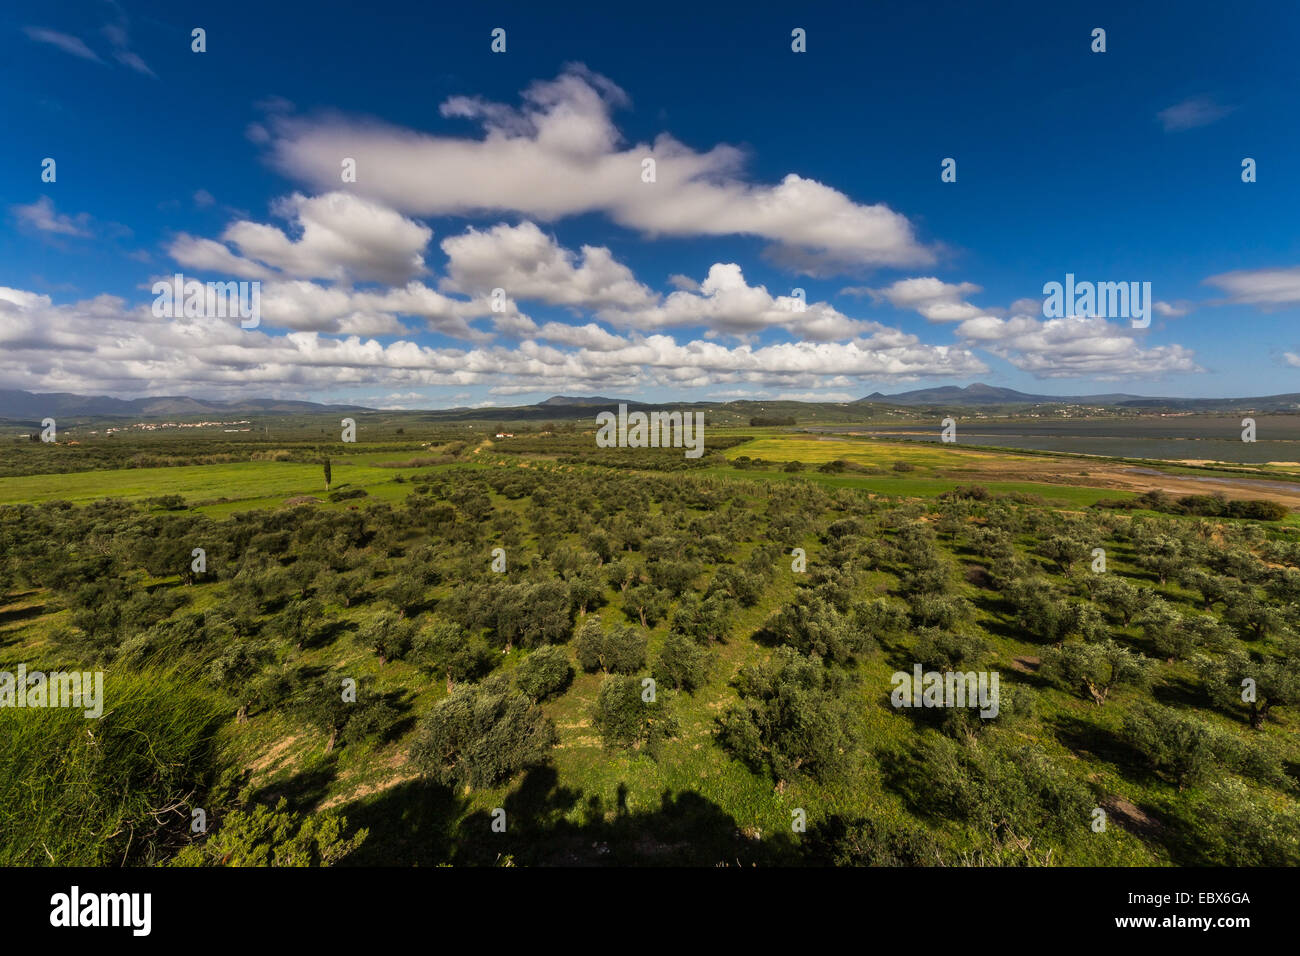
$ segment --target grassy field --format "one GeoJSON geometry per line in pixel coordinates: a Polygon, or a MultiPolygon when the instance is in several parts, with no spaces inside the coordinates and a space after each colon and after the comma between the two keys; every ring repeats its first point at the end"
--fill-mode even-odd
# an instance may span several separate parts
{"type": "MultiPolygon", "coordinates": [[[[832,487],[852,488],[887,496],[926,498],[934,497],[963,485],[971,485],[971,479],[959,480],[939,477],[889,476],[859,476],[850,474],[830,475],[810,470],[798,473],[762,472],[732,468],[709,468],[705,473],[744,480],[775,481],[805,480],[832,487]]],[[[1122,497],[1126,494],[1107,490],[1041,482],[982,481],[978,484],[992,492],[1034,495],[1041,497],[1045,503],[1068,507],[1086,507],[1102,499],[1122,497]]]]}
{"type": "MultiPolygon", "coordinates": [[[[225,500],[246,503],[271,502],[298,495],[326,496],[322,465],[287,462],[257,461],[228,464],[130,469],[0,478],[0,503],[11,504],[65,500],[80,503],[111,496],[130,500],[179,494],[195,504],[225,500]]],[[[372,455],[360,459],[332,458],[333,491],[345,487],[370,487],[392,482],[397,470],[371,465],[372,455]]]]}
{"type": "MultiPolygon", "coordinates": [[[[888,706],[889,675],[909,660],[910,638],[890,638],[858,665],[859,683],[849,690],[867,742],[860,771],[849,779],[817,783],[799,776],[776,788],[768,777],[751,772],[714,742],[718,717],[739,700],[733,678],[743,666],[771,658],[774,649],[752,638],[767,619],[796,597],[798,576],[778,573],[755,605],[737,612],[725,642],[716,645],[710,680],[693,695],[666,691],[680,730],[657,755],[607,748],[591,720],[602,676],[578,672],[567,691],[542,706],[560,734],[549,765],[500,786],[452,792],[428,785],[409,764],[409,738],[402,736],[326,750],[326,735],[274,709],[254,714],[247,722],[225,721],[219,740],[223,759],[247,772],[260,801],[286,797],[301,810],[338,809],[373,835],[354,863],[439,862],[497,807],[507,807],[515,823],[501,851],[525,853],[531,836],[544,831],[553,844],[557,829],[603,834],[687,815],[690,840],[717,840],[720,854],[736,829],[748,840],[788,838],[792,809],[806,809],[811,824],[837,814],[907,822],[913,815],[888,777],[890,754],[905,753],[923,733],[913,716],[888,706]]],[[[608,473],[605,467],[490,454],[487,442],[455,464],[433,464],[407,452],[372,451],[332,458],[333,489],[365,489],[366,497],[329,502],[320,464],[274,461],[109,470],[0,479],[0,503],[183,496],[193,510],[218,519],[251,509],[275,509],[294,496],[312,495],[329,511],[400,500],[412,492],[411,476],[450,469],[482,471],[528,468],[550,471],[608,473]]],[[[728,500],[757,514],[768,508],[766,484],[798,482],[901,498],[929,499],[961,485],[980,484],[990,492],[1033,495],[1055,510],[1078,510],[1125,492],[1069,484],[1066,470],[1057,483],[982,479],[1043,456],[855,439],[824,440],[789,432],[747,430],[754,440],[729,449],[726,457],[804,462],[802,472],[710,465],[691,470],[694,476],[724,480],[728,500]],[[873,471],[820,473],[815,466],[840,458],[873,471]]],[[[1143,808],[1174,811],[1178,798],[1164,782],[1131,773],[1094,742],[1114,740],[1125,710],[1140,693],[1120,690],[1104,709],[1019,671],[1017,678],[1040,691],[1040,719],[1016,732],[1065,765],[1082,760],[1081,773],[1099,793],[1117,794],[1143,808]]],[[[401,659],[382,664],[357,635],[379,614],[376,600],[348,607],[330,604],[326,611],[339,625],[337,638],[292,655],[299,665],[354,678],[375,692],[394,695],[412,722],[448,693],[444,683],[401,659]]],[[[38,590],[0,608],[0,644],[14,661],[58,653],[56,629],[66,627],[72,614],[38,590]]],[[[996,596],[955,574],[952,593],[967,600],[1001,667],[1036,658],[1043,648],[1014,630],[996,596]]],[[[1072,852],[1072,864],[1147,865],[1177,862],[1163,846],[1117,826],[1106,838],[1088,841],[1072,852]]],[[[484,528],[476,546],[486,548],[506,524],[527,528],[537,518],[531,501],[490,494],[492,509],[512,520],[484,528]]],[[[1114,573],[1153,583],[1124,541],[1104,541],[1114,573]]],[[[236,587],[228,580],[185,589],[191,613],[213,607],[236,587]]],[[[630,622],[615,587],[605,588],[605,606],[592,612],[607,626],[630,622]]],[[[890,572],[870,573],[864,599],[891,594],[898,583],[890,572]]],[[[973,836],[960,824],[934,819],[953,847],[973,846],[973,836]]],[[[825,549],[821,535],[809,533],[782,546],[802,546],[815,568],[825,549]]],[[[981,560],[950,539],[947,548],[957,570],[972,570],[981,560]]],[[[529,533],[512,559],[520,564],[543,555],[541,538],[529,533]]],[[[654,660],[670,631],[666,619],[648,630],[648,660],[654,660]]],[[[1221,713],[1208,716],[1221,731],[1247,741],[1251,732],[1221,713]]],[[[1195,597],[1172,583],[1155,588],[1167,600],[1186,605],[1195,597]]],[[[498,671],[507,674],[529,655],[516,647],[500,657],[498,671]]],[[[674,848],[636,843],[637,852],[652,860],[674,848]]],[[[448,580],[430,590],[431,601],[447,598],[457,583],[448,580]]],[[[744,561],[756,542],[736,543],[732,561],[744,561]]],[[[1170,665],[1175,682],[1194,680],[1184,665],[1170,665]]],[[[1129,626],[1122,638],[1140,645],[1140,630],[1129,626]]],[[[376,594],[398,568],[385,566],[376,594]]],[[[150,587],[178,587],[174,578],[149,582],[150,587]]],[[[1028,555],[1035,544],[1027,538],[1017,544],[1028,555]]]]}
{"type": "Polygon", "coordinates": [[[885,442],[871,439],[840,436],[815,437],[799,434],[777,433],[759,437],[748,443],[728,449],[726,454],[729,459],[745,456],[776,461],[800,461],[806,464],[817,464],[840,459],[866,465],[889,467],[900,460],[924,468],[972,467],[993,462],[1020,461],[1029,460],[1029,456],[983,451],[960,445],[926,444],[915,442],[885,442]]]}
{"type": "MultiPolygon", "coordinates": [[[[744,480],[787,481],[802,478],[832,487],[854,488],[889,496],[933,497],[977,479],[993,492],[1039,495],[1046,501],[1064,507],[1086,507],[1101,499],[1125,496],[1111,490],[1059,483],[978,479],[979,469],[1001,469],[1008,464],[1034,460],[1029,456],[951,447],[852,439],[822,439],[770,430],[751,441],[727,450],[727,457],[732,460],[743,455],[779,462],[799,461],[811,466],[838,459],[888,470],[901,461],[913,466],[913,471],[876,475],[819,473],[812,467],[798,473],[718,467],[702,468],[701,473],[744,480]],[[962,477],[949,477],[949,468],[963,471],[962,477]]],[[[59,499],[80,503],[107,497],[135,500],[179,494],[193,506],[214,519],[239,511],[277,507],[289,498],[307,495],[327,500],[321,465],[291,462],[255,461],[225,464],[107,470],[0,478],[0,504],[37,503],[59,499]]],[[[374,500],[397,501],[409,494],[410,486],[393,480],[399,475],[446,467],[442,465],[404,468],[382,467],[382,463],[404,463],[420,457],[404,452],[372,452],[332,458],[333,490],[361,488],[374,500]]],[[[356,500],[336,503],[335,508],[356,505],[356,500]]]]}
{"type": "MultiPolygon", "coordinates": [[[[1042,456],[970,448],[835,436],[821,438],[775,429],[719,429],[717,434],[754,436],[751,441],[726,449],[726,458],[732,461],[743,456],[779,463],[798,461],[810,467],[799,473],[708,466],[700,472],[723,477],[763,481],[803,478],[833,487],[857,488],[882,495],[932,497],[976,480],[994,492],[1033,494],[1063,506],[1084,507],[1104,498],[1125,496],[1109,489],[1089,487],[1079,461],[1062,460],[1062,476],[1055,481],[1005,480],[1007,471],[1043,462],[1042,456]],[[820,473],[814,467],[837,459],[886,472],[882,474],[820,473]],[[1064,478],[1082,470],[1083,484],[1071,484],[1064,478]],[[899,462],[911,467],[908,471],[893,471],[899,462]],[[982,472],[996,473],[997,477],[980,478],[982,472]]],[[[277,506],[288,498],[305,495],[326,499],[321,464],[282,461],[251,461],[237,463],[88,471],[54,475],[0,477],[0,504],[37,503],[59,499],[79,503],[107,497],[135,500],[178,494],[211,517],[222,517],[236,511],[277,506]]],[[[363,452],[332,457],[333,490],[361,488],[378,500],[398,501],[409,492],[409,486],[393,481],[399,475],[446,466],[421,464],[429,456],[392,450],[363,452]],[[410,467],[391,467],[414,462],[410,467]]]]}

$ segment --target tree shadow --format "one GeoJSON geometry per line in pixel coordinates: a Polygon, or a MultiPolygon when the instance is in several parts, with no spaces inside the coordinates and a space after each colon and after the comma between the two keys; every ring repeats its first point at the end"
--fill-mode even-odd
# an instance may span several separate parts
{"type": "Polygon", "coordinates": [[[252,796],[254,802],[275,806],[280,798],[286,799],[290,808],[296,812],[308,812],[325,798],[330,784],[337,778],[337,754],[324,755],[285,779],[272,781],[255,791],[252,796]]]}
{"type": "Polygon", "coordinates": [[[1058,740],[1065,746],[1080,756],[1093,757],[1109,762],[1121,771],[1125,776],[1138,782],[1149,783],[1157,779],[1148,767],[1142,754],[1126,741],[1110,729],[1069,714],[1062,714],[1045,720],[1052,727],[1058,740]]]}
{"type": "Polygon", "coordinates": [[[338,640],[341,636],[359,631],[359,623],[345,618],[332,618],[326,620],[317,628],[313,632],[308,640],[304,641],[302,650],[310,650],[330,646],[338,640]]]}
{"type": "Polygon", "coordinates": [[[1151,691],[1152,697],[1160,703],[1181,708],[1204,709],[1207,705],[1206,695],[1198,683],[1181,676],[1169,676],[1161,683],[1153,687],[1151,691]]]}
{"type": "Polygon", "coordinates": [[[38,617],[45,613],[47,605],[41,604],[8,609],[0,612],[0,627],[38,617]]]}
{"type": "Polygon", "coordinates": [[[1015,621],[1016,612],[1013,604],[994,589],[986,591],[981,590],[968,599],[977,609],[986,613],[988,617],[979,621],[979,625],[991,635],[1022,642],[1038,644],[1037,640],[1024,632],[1015,621]]]}
{"type": "Polygon", "coordinates": [[[936,821],[955,818],[956,814],[936,803],[934,790],[930,782],[930,772],[919,749],[900,746],[878,748],[875,754],[881,770],[881,782],[884,788],[898,795],[912,814],[920,818],[936,821]]]}

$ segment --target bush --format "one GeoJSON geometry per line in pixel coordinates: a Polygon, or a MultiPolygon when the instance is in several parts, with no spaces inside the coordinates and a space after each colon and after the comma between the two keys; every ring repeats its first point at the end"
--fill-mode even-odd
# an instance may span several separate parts
{"type": "Polygon", "coordinates": [[[573,669],[564,650],[560,647],[548,646],[530,652],[515,672],[515,682],[518,689],[533,701],[538,702],[560,693],[567,688],[573,677],[573,669]]]}
{"type": "Polygon", "coordinates": [[[718,570],[710,583],[708,593],[726,595],[744,607],[753,607],[761,598],[764,587],[764,580],[757,574],[731,566],[724,566],[718,570]]]}
{"type": "Polygon", "coordinates": [[[169,864],[187,867],[210,866],[301,867],[334,865],[356,849],[368,836],[368,829],[362,829],[344,839],[347,818],[332,812],[301,814],[288,811],[286,798],[281,797],[274,809],[261,804],[233,810],[224,816],[219,828],[204,840],[186,847],[169,864]]]}
{"type": "Polygon", "coordinates": [[[153,506],[166,511],[176,511],[185,510],[187,506],[186,501],[182,495],[172,494],[146,499],[146,504],[153,506]]]}
{"type": "Polygon", "coordinates": [[[499,784],[520,770],[544,763],[558,738],[554,727],[537,706],[521,694],[477,685],[462,685],[436,704],[418,724],[411,757],[422,772],[444,785],[483,787],[499,784]]]}
{"type": "Polygon", "coordinates": [[[659,744],[676,733],[676,722],[668,713],[666,702],[657,695],[653,702],[644,701],[642,682],[640,678],[618,675],[604,677],[599,691],[594,718],[594,723],[601,733],[606,745],[631,748],[643,746],[652,757],[657,754],[659,744]]]}
{"type": "Polygon", "coordinates": [[[943,596],[932,592],[916,594],[911,600],[911,618],[918,626],[952,629],[957,627],[971,616],[971,607],[963,598],[952,596],[943,596]]]}
{"type": "Polygon", "coordinates": [[[850,820],[837,815],[813,827],[808,834],[809,856],[817,866],[864,866],[907,867],[943,865],[940,844],[925,830],[911,822],[896,822],[884,816],[874,816],[850,820]]]}
{"type": "Polygon", "coordinates": [[[686,594],[679,603],[671,618],[671,632],[684,635],[701,644],[724,641],[731,624],[729,601],[725,595],[715,591],[702,599],[693,594],[686,594]]]}
{"type": "Polygon", "coordinates": [[[709,652],[685,634],[674,632],[667,637],[652,672],[655,679],[665,686],[691,693],[705,682],[709,668],[709,652]]]}
{"type": "Polygon", "coordinates": [[[354,489],[346,489],[335,491],[329,494],[329,500],[334,502],[355,499],[368,496],[368,492],[360,488],[354,489]]]}
{"type": "Polygon", "coordinates": [[[576,644],[576,653],[579,664],[586,671],[602,670],[607,673],[632,673],[644,667],[647,642],[645,634],[628,625],[619,625],[608,630],[602,627],[599,621],[593,619],[586,622],[579,631],[576,644]]]}
{"type": "Polygon", "coordinates": [[[497,658],[481,637],[471,635],[459,624],[442,620],[435,620],[421,630],[413,645],[413,659],[425,670],[440,674],[449,682],[474,681],[483,677],[491,670],[497,658]]]}
{"type": "Polygon", "coordinates": [[[805,595],[796,598],[796,602],[781,609],[765,626],[765,630],[773,640],[789,645],[803,654],[812,654],[836,663],[847,663],[870,651],[875,646],[871,636],[856,625],[851,618],[841,613],[828,601],[819,594],[805,595]]]}
{"type": "Polygon", "coordinates": [[[1238,712],[1245,703],[1251,727],[1258,730],[1263,727],[1271,711],[1276,707],[1291,707],[1300,704],[1300,646],[1293,644],[1284,655],[1252,657],[1235,648],[1219,658],[1200,657],[1195,663],[1212,702],[1227,710],[1238,712]],[[1247,679],[1252,680],[1255,693],[1252,700],[1244,701],[1242,693],[1243,683],[1247,679]]]}
{"type": "Polygon", "coordinates": [[[398,718],[396,711],[381,697],[371,692],[358,690],[355,699],[344,699],[343,682],[336,676],[303,678],[300,672],[289,679],[291,686],[290,701],[293,709],[301,718],[328,736],[324,752],[331,753],[340,737],[347,743],[355,743],[370,737],[386,735],[398,718]]]}
{"type": "Polygon", "coordinates": [[[821,781],[839,774],[846,768],[854,734],[848,707],[840,695],[842,679],[823,665],[819,657],[805,657],[791,647],[778,647],[770,662],[743,667],[736,681],[742,700],[721,717],[718,734],[719,743],[754,770],[768,768],[778,780],[786,780],[800,773],[821,781]]]}
{"type": "Polygon", "coordinates": [[[964,822],[991,841],[993,850],[1011,850],[1012,862],[1028,850],[1028,838],[1038,850],[1038,838],[1048,836],[1067,841],[1088,831],[1089,815],[1096,802],[1086,786],[1073,778],[1041,751],[1029,745],[999,747],[981,743],[960,744],[945,738],[927,738],[920,746],[909,768],[916,775],[909,788],[911,798],[924,812],[964,822]]]}
{"type": "Polygon", "coordinates": [[[922,628],[914,650],[915,659],[925,670],[945,672],[975,668],[989,654],[989,645],[979,637],[942,630],[938,628],[922,628]]]}
{"type": "Polygon", "coordinates": [[[1281,806],[1256,796],[1238,778],[1231,777],[1210,783],[1204,796],[1176,804],[1175,809],[1179,819],[1180,841],[1191,860],[1198,865],[1234,867],[1260,866],[1275,867],[1294,867],[1300,864],[1300,810],[1295,805],[1281,806]]]}
{"type": "Polygon", "coordinates": [[[1147,702],[1139,702],[1125,717],[1120,735],[1142,755],[1153,770],[1169,778],[1180,790],[1188,783],[1193,783],[1204,777],[1213,767],[1214,733],[1207,724],[1170,708],[1147,702]]]}
{"type": "MultiPolygon", "coordinates": [[[[939,495],[940,500],[960,501],[964,500],[975,501],[988,501],[992,496],[986,487],[979,485],[971,485],[967,486],[959,485],[952,490],[939,495]]],[[[912,470],[910,464],[907,468],[896,469],[902,471],[912,470]]],[[[903,461],[896,464],[908,464],[903,461]]]]}
{"type": "Polygon", "coordinates": [[[1110,691],[1117,686],[1143,686],[1149,673],[1150,661],[1111,640],[1100,643],[1073,643],[1047,650],[1043,656],[1042,673],[1067,690],[1083,693],[1097,705],[1104,704],[1110,691]]]}
{"type": "Polygon", "coordinates": [[[960,740],[969,740],[980,737],[991,727],[1005,725],[1013,721],[1022,722],[1035,718],[1038,712],[1038,696],[1031,688],[1017,684],[1000,682],[996,698],[997,714],[985,717],[980,714],[981,706],[978,701],[968,702],[966,707],[957,706],[942,708],[943,720],[941,726],[943,733],[949,737],[960,740]]]}
{"type": "Polygon", "coordinates": [[[412,647],[415,637],[415,627],[413,623],[390,611],[383,611],[369,622],[361,629],[361,639],[377,656],[381,665],[391,660],[399,660],[405,657],[412,647]]]}

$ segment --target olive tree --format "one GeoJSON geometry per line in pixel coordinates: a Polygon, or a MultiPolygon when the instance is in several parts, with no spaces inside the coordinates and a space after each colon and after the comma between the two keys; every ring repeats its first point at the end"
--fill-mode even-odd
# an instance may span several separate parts
{"type": "Polygon", "coordinates": [[[445,785],[484,787],[497,785],[521,770],[544,763],[558,739],[554,726],[538,706],[519,693],[498,687],[462,684],[447,697],[437,702],[417,726],[411,753],[414,764],[426,775],[445,785]]]}
{"type": "Polygon", "coordinates": [[[1065,689],[1083,693],[1097,705],[1103,705],[1112,689],[1119,686],[1143,686],[1149,673],[1150,661],[1111,639],[1098,643],[1074,642],[1050,649],[1043,656],[1042,670],[1044,675],[1054,680],[1065,689]]]}

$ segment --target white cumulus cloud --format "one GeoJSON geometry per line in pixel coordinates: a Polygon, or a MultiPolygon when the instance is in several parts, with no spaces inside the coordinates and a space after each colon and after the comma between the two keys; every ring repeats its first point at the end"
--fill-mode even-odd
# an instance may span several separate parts
{"type": "Polygon", "coordinates": [[[338,183],[341,156],[357,160],[356,190],[414,216],[510,212],[544,221],[595,212],[650,236],[754,236],[771,241],[774,258],[802,271],[815,272],[872,265],[905,265],[932,261],[932,251],[919,243],[907,218],[884,205],[859,203],[832,187],[792,172],[775,184],[752,182],[744,176],[742,152],[724,143],[700,153],[663,132],[653,141],[627,144],[612,119],[613,109],[628,105],[627,95],[609,80],[580,66],[570,66],[554,80],[536,82],[523,92],[519,107],[458,96],[442,103],[443,117],[477,122],[483,134],[478,137],[440,135],[340,117],[318,120],[282,117],[270,120],[273,160],[284,173],[324,190],[338,183]],[[655,161],[655,182],[643,182],[643,159],[655,161]]]}

